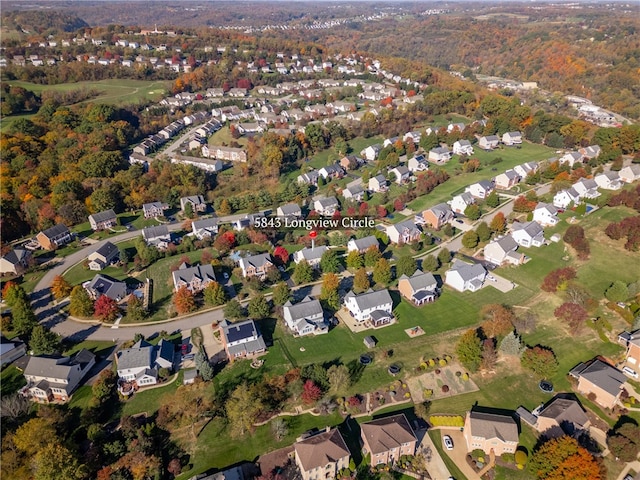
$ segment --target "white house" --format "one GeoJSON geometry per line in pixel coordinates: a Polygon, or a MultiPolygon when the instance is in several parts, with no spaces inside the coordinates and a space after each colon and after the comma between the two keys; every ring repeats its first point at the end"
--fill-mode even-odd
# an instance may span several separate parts
{"type": "Polygon", "coordinates": [[[625,183],[631,183],[636,181],[640,179],[640,164],[633,164],[623,168],[619,171],[620,180],[625,183]]]}
{"type": "Polygon", "coordinates": [[[567,189],[559,191],[553,198],[553,205],[558,208],[563,209],[569,208],[570,203],[576,205],[580,203],[580,196],[578,192],[572,188],[567,189]]]}
{"type": "Polygon", "coordinates": [[[508,190],[520,182],[521,178],[514,169],[510,169],[496,176],[494,180],[496,188],[499,188],[504,190],[508,190]]]}
{"type": "Polygon", "coordinates": [[[407,166],[410,172],[414,173],[428,170],[429,166],[428,167],[428,162],[423,155],[416,155],[416,156],[408,160],[407,166]]]}
{"type": "Polygon", "coordinates": [[[533,221],[544,227],[547,226],[555,226],[559,222],[558,213],[558,209],[553,205],[539,202],[533,211],[533,221]]]}
{"type": "Polygon", "coordinates": [[[478,145],[481,149],[486,150],[491,150],[496,149],[500,141],[499,137],[495,135],[490,135],[488,136],[483,136],[479,138],[478,145]]]}
{"type": "Polygon", "coordinates": [[[473,264],[469,264],[456,259],[450,269],[445,274],[445,283],[455,289],[461,292],[468,291],[474,292],[482,288],[486,275],[486,269],[479,263],[473,264]]]}
{"type": "Polygon", "coordinates": [[[389,172],[395,176],[395,183],[400,184],[406,183],[409,179],[410,175],[410,170],[405,166],[401,165],[392,169],[392,170],[389,172]]]}
{"type": "Polygon", "coordinates": [[[404,244],[419,240],[421,234],[420,230],[412,220],[405,220],[401,222],[387,226],[386,231],[390,241],[397,244],[404,244]]]}
{"type": "Polygon", "coordinates": [[[460,194],[455,196],[454,196],[450,203],[451,209],[454,212],[460,214],[464,214],[464,212],[468,206],[474,204],[476,200],[470,192],[464,192],[460,194]]]}
{"type": "Polygon", "coordinates": [[[317,173],[326,180],[330,178],[339,178],[344,175],[344,171],[340,165],[336,164],[332,164],[321,168],[317,173]]]}
{"type": "Polygon", "coordinates": [[[540,224],[534,221],[529,222],[516,222],[511,225],[511,235],[517,244],[523,247],[541,247],[545,242],[544,235],[544,231],[540,224]]]}
{"type": "Polygon", "coordinates": [[[484,259],[496,265],[508,264],[517,265],[524,263],[526,257],[522,254],[516,252],[518,245],[510,234],[499,238],[495,239],[489,243],[484,247],[484,259]]]}
{"type": "Polygon", "coordinates": [[[293,305],[290,300],[283,305],[283,315],[285,322],[291,331],[300,336],[311,334],[320,334],[328,332],[328,325],[324,317],[324,313],[321,305],[319,301],[310,296],[306,296],[303,300],[293,305]]]}
{"type": "Polygon", "coordinates": [[[595,176],[594,180],[598,187],[607,190],[618,190],[622,188],[622,184],[618,172],[612,171],[608,171],[595,176]]]}
{"type": "Polygon", "coordinates": [[[395,320],[392,312],[393,304],[392,299],[387,289],[375,291],[371,290],[364,293],[357,295],[352,291],[348,292],[344,299],[344,305],[358,323],[369,322],[374,328],[391,324],[395,320]]]}
{"type": "Polygon", "coordinates": [[[521,132],[515,131],[513,132],[508,132],[504,133],[502,137],[502,141],[504,144],[509,146],[514,145],[522,144],[522,136],[521,132]]]}
{"type": "Polygon", "coordinates": [[[382,149],[382,147],[380,144],[376,144],[367,147],[360,152],[360,155],[367,159],[368,161],[372,161],[376,160],[379,153],[382,149]]]}
{"type": "Polygon", "coordinates": [[[192,233],[190,234],[201,240],[207,237],[212,237],[218,233],[218,218],[207,218],[209,219],[197,220],[192,222],[192,233]]]}
{"type": "Polygon", "coordinates": [[[518,165],[514,167],[514,171],[524,180],[530,173],[536,173],[539,168],[539,163],[532,161],[531,162],[527,162],[523,164],[518,165]]]}
{"type": "Polygon", "coordinates": [[[453,153],[459,155],[466,155],[468,156],[473,154],[474,152],[473,148],[470,142],[467,140],[462,139],[454,142],[453,147],[453,153]]]}
{"type": "Polygon", "coordinates": [[[319,214],[323,216],[333,216],[335,212],[339,210],[340,206],[338,200],[333,196],[319,199],[314,201],[314,210],[319,214]]]}
{"type": "Polygon", "coordinates": [[[582,154],[576,151],[566,152],[562,157],[561,156],[558,160],[560,164],[565,164],[569,165],[572,169],[576,163],[582,162],[583,158],[582,154]]]}
{"type": "Polygon", "coordinates": [[[330,249],[326,246],[317,246],[313,248],[305,248],[301,250],[297,251],[293,254],[293,261],[297,264],[304,260],[308,262],[311,266],[315,268],[319,267],[320,262],[322,255],[330,249]]]}
{"type": "Polygon", "coordinates": [[[494,184],[487,180],[482,180],[467,187],[466,187],[465,191],[477,198],[483,199],[487,197],[494,189],[494,184]]]}
{"type": "Polygon", "coordinates": [[[590,179],[582,178],[572,185],[572,187],[579,195],[581,199],[592,199],[596,198],[601,195],[597,188],[598,186],[594,179],[590,179]]]}
{"type": "Polygon", "coordinates": [[[348,252],[355,251],[362,253],[366,252],[370,247],[375,246],[375,248],[379,248],[379,244],[377,238],[372,235],[358,239],[351,239],[348,241],[347,248],[348,252]]]}
{"type": "Polygon", "coordinates": [[[171,234],[168,229],[167,225],[160,225],[151,227],[143,228],[142,233],[143,238],[148,246],[154,246],[159,249],[166,249],[171,241],[171,234]]]}
{"type": "Polygon", "coordinates": [[[381,174],[376,176],[369,179],[368,185],[368,189],[372,192],[385,192],[388,188],[388,183],[385,177],[381,174]]]}
{"type": "Polygon", "coordinates": [[[123,349],[116,353],[117,374],[120,379],[129,382],[134,382],[139,386],[147,386],[156,384],[158,377],[158,369],[163,368],[172,369],[174,357],[174,344],[163,339],[161,339],[157,346],[153,346],[144,340],[140,340],[131,347],[127,349],[123,349]]]}
{"type": "Polygon", "coordinates": [[[354,185],[344,189],[342,192],[343,197],[347,200],[352,200],[357,202],[361,202],[364,197],[364,188],[360,185],[354,185]]]}
{"type": "Polygon", "coordinates": [[[451,156],[451,153],[447,147],[437,147],[430,150],[428,156],[429,161],[432,161],[438,163],[444,163],[450,160],[451,156]]]}
{"type": "Polygon", "coordinates": [[[299,218],[302,216],[302,212],[300,206],[294,203],[286,204],[278,207],[276,212],[277,216],[282,217],[299,218]]]}
{"type": "Polygon", "coordinates": [[[582,148],[580,148],[579,151],[586,159],[590,160],[598,157],[601,151],[601,147],[598,145],[592,145],[582,148]]]}

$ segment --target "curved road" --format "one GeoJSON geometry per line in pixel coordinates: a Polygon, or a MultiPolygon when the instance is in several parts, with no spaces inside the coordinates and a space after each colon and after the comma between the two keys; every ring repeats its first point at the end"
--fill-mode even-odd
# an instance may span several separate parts
{"type": "MultiPolygon", "coordinates": [[[[59,313],[61,305],[54,305],[50,303],[51,297],[49,289],[54,277],[62,274],[67,270],[84,259],[87,255],[87,249],[95,249],[108,241],[115,243],[124,241],[140,235],[140,231],[131,231],[98,242],[82,249],[64,258],[55,266],[49,270],[37,284],[31,297],[34,310],[40,322],[58,333],[75,341],[81,341],[86,339],[112,341],[117,342],[132,339],[136,332],[148,336],[161,330],[173,331],[178,330],[185,330],[223,320],[224,316],[221,309],[200,313],[181,319],[144,326],[123,325],[118,328],[104,327],[97,323],[86,323],[69,320],[59,313]]],[[[512,212],[513,204],[512,199],[473,224],[483,221],[489,222],[499,212],[503,212],[507,216],[512,212]]],[[[450,251],[454,252],[460,249],[462,236],[458,235],[440,245],[438,249],[431,252],[436,255],[440,248],[447,247],[450,251]]],[[[318,295],[320,290],[319,285],[300,287],[304,294],[318,295]]],[[[219,218],[221,222],[232,222],[245,216],[245,214],[239,214],[219,218]]],[[[535,188],[539,196],[549,192],[550,185],[546,184],[535,188]]],[[[181,223],[168,224],[169,231],[176,231],[181,229],[181,223]]]]}

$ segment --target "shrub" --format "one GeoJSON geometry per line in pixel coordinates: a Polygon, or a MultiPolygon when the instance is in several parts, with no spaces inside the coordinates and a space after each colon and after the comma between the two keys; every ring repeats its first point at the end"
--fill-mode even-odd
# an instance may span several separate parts
{"type": "Polygon", "coordinates": [[[426,398],[428,398],[432,396],[434,392],[433,391],[432,389],[424,389],[423,392],[423,396],[426,398]]]}
{"type": "Polygon", "coordinates": [[[420,369],[425,370],[427,369],[427,364],[425,362],[421,362],[420,365],[420,369]]]}
{"type": "Polygon", "coordinates": [[[462,378],[463,381],[467,381],[469,380],[469,376],[468,373],[464,373],[461,378],[462,378]]]}
{"type": "Polygon", "coordinates": [[[448,393],[450,389],[448,385],[443,385],[441,388],[442,392],[444,393],[448,393]]]}
{"type": "Polygon", "coordinates": [[[443,367],[447,365],[447,360],[446,360],[443,358],[439,360],[439,365],[443,367]]]}
{"type": "Polygon", "coordinates": [[[464,418],[459,415],[433,415],[429,417],[429,422],[434,426],[440,426],[463,427],[464,425],[464,418]]]}
{"type": "Polygon", "coordinates": [[[518,467],[523,466],[527,463],[528,457],[525,451],[521,450],[517,450],[515,454],[513,459],[518,466],[518,467]]]}
{"type": "Polygon", "coordinates": [[[434,359],[432,358],[430,359],[429,359],[428,363],[430,367],[434,367],[436,363],[434,359]]]}
{"type": "Polygon", "coordinates": [[[455,372],[456,377],[460,377],[462,376],[462,372],[458,371],[455,372]]]}

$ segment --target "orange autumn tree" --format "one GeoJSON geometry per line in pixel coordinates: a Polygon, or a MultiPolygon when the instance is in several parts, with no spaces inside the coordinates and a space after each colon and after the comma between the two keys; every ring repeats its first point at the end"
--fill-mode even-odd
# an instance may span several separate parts
{"type": "Polygon", "coordinates": [[[186,286],[182,286],[174,295],[173,300],[174,305],[178,314],[184,314],[192,312],[196,309],[195,299],[193,294],[186,286]]]}
{"type": "Polygon", "coordinates": [[[51,286],[51,292],[56,300],[60,300],[70,295],[72,287],[61,275],[54,276],[51,286]]]}
{"type": "Polygon", "coordinates": [[[546,442],[534,453],[528,468],[538,479],[553,480],[603,480],[606,476],[605,469],[585,448],[581,447],[575,439],[567,436],[563,436],[546,442]]]}

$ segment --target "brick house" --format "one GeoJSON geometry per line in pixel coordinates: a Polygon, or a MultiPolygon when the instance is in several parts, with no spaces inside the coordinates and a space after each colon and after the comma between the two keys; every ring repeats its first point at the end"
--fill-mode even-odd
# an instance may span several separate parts
{"type": "Polygon", "coordinates": [[[375,420],[361,424],[361,438],[360,438],[362,449],[364,455],[370,455],[371,466],[375,466],[381,464],[395,463],[402,455],[414,455],[416,450],[417,439],[405,415],[400,414],[375,420]]]}

